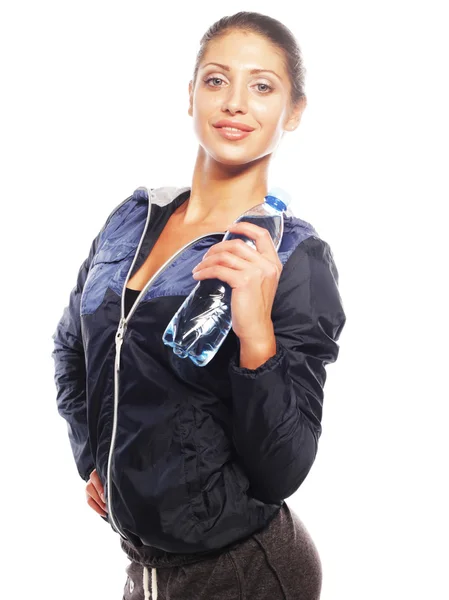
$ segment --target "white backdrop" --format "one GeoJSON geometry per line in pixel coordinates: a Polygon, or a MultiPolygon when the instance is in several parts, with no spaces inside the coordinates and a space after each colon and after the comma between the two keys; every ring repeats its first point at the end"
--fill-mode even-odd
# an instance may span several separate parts
{"type": "Polygon", "coordinates": [[[392,1],[364,2],[229,2],[225,5],[96,1],[60,2],[46,0],[3,4],[0,16],[1,82],[2,340],[1,527],[2,551],[1,597],[120,599],[128,561],[113,530],[85,502],[85,483],[79,478],[71,453],[65,423],[56,410],[51,338],[92,240],[113,208],[139,186],[190,185],[198,142],[188,112],[188,86],[201,36],[216,19],[243,10],[256,10],[281,20],[294,32],[301,46],[306,69],[307,106],[298,130],[285,136],[270,169],[270,183],[290,191],[294,213],[314,225],[321,237],[331,245],[340,275],[340,289],[347,315],[338,362],[328,367],[322,433],[317,459],[302,487],[287,501],[305,523],[319,550],[323,566],[322,600],[449,599],[449,584],[444,574],[448,557],[447,382],[448,299],[444,284],[448,274],[443,208],[448,199],[448,153],[447,36],[440,4],[392,1]]]}

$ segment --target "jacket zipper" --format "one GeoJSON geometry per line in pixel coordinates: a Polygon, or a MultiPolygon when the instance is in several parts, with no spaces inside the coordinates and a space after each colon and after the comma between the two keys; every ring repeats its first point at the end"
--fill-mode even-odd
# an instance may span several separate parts
{"type": "Polygon", "coordinates": [[[127,316],[124,316],[125,310],[125,296],[127,284],[133,269],[149,224],[151,209],[151,197],[153,194],[152,189],[149,198],[149,205],[145,227],[132,263],[126,277],[121,298],[121,316],[115,338],[116,349],[114,371],[114,402],[113,425],[108,460],[107,471],[108,493],[108,514],[114,529],[125,541],[129,541],[121,530],[113,514],[112,503],[111,466],[116,434],[119,394],[120,356],[125,333],[127,325],[139,302],[153,282],[184,250],[193,245],[200,240],[215,235],[224,235],[226,232],[221,231],[209,233],[198,237],[185,245],[171,256],[150,279],[145,285],[134,302],[127,316]]]}

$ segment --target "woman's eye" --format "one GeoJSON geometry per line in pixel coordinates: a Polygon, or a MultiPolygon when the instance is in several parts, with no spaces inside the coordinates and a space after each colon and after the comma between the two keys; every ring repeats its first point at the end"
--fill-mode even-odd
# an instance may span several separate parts
{"type": "Polygon", "coordinates": [[[265,86],[265,88],[266,88],[270,91],[274,90],[273,89],[272,86],[268,86],[270,85],[263,83],[258,84],[257,85],[265,86]]]}
{"type": "MultiPolygon", "coordinates": [[[[220,78],[216,77],[211,77],[205,80],[206,85],[207,84],[211,81],[224,81],[220,78]]],[[[260,83],[255,85],[260,86],[265,86],[265,87],[268,91],[272,91],[273,89],[272,87],[265,83],[260,83]]],[[[223,86],[219,86],[213,85],[210,87],[221,87],[223,86]]],[[[262,91],[262,93],[268,93],[263,91],[262,91]]]]}
{"type": "MultiPolygon", "coordinates": [[[[209,83],[211,81],[224,81],[217,77],[211,77],[207,79],[206,78],[205,83],[209,83]]],[[[217,86],[211,86],[213,87],[217,87],[217,86]]],[[[218,86],[218,88],[219,87],[221,86],[218,86]]]]}

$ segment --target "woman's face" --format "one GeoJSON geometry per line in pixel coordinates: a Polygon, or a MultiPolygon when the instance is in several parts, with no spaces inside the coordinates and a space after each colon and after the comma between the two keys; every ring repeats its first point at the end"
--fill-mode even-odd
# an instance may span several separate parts
{"type": "Polygon", "coordinates": [[[290,113],[289,103],[291,88],[289,77],[283,63],[281,52],[262,36],[252,33],[233,31],[224,37],[211,41],[199,66],[195,88],[190,81],[189,88],[190,100],[189,115],[193,117],[194,130],[201,145],[209,155],[219,162],[227,164],[241,164],[253,161],[273,152],[281,139],[285,130],[291,131],[297,127],[305,105],[296,108],[290,113]],[[221,135],[213,124],[222,119],[231,119],[255,128],[248,136],[240,140],[228,140],[221,135]],[[251,70],[255,68],[274,71],[274,73],[265,71],[251,74],[251,70]],[[217,65],[207,63],[218,63],[227,66],[229,70],[217,65]]]}

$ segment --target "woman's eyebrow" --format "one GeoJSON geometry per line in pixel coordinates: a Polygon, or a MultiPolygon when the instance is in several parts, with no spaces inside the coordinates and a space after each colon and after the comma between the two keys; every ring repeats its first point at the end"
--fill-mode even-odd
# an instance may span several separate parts
{"type": "MultiPolygon", "coordinates": [[[[282,80],[280,76],[275,72],[271,70],[267,69],[266,69],[255,68],[250,70],[250,74],[255,74],[263,72],[268,72],[274,74],[278,79],[282,80]]],[[[210,65],[214,65],[219,67],[223,69],[223,70],[230,71],[231,69],[229,66],[222,64],[214,62],[210,62],[200,67],[202,69],[210,65]]]]}

